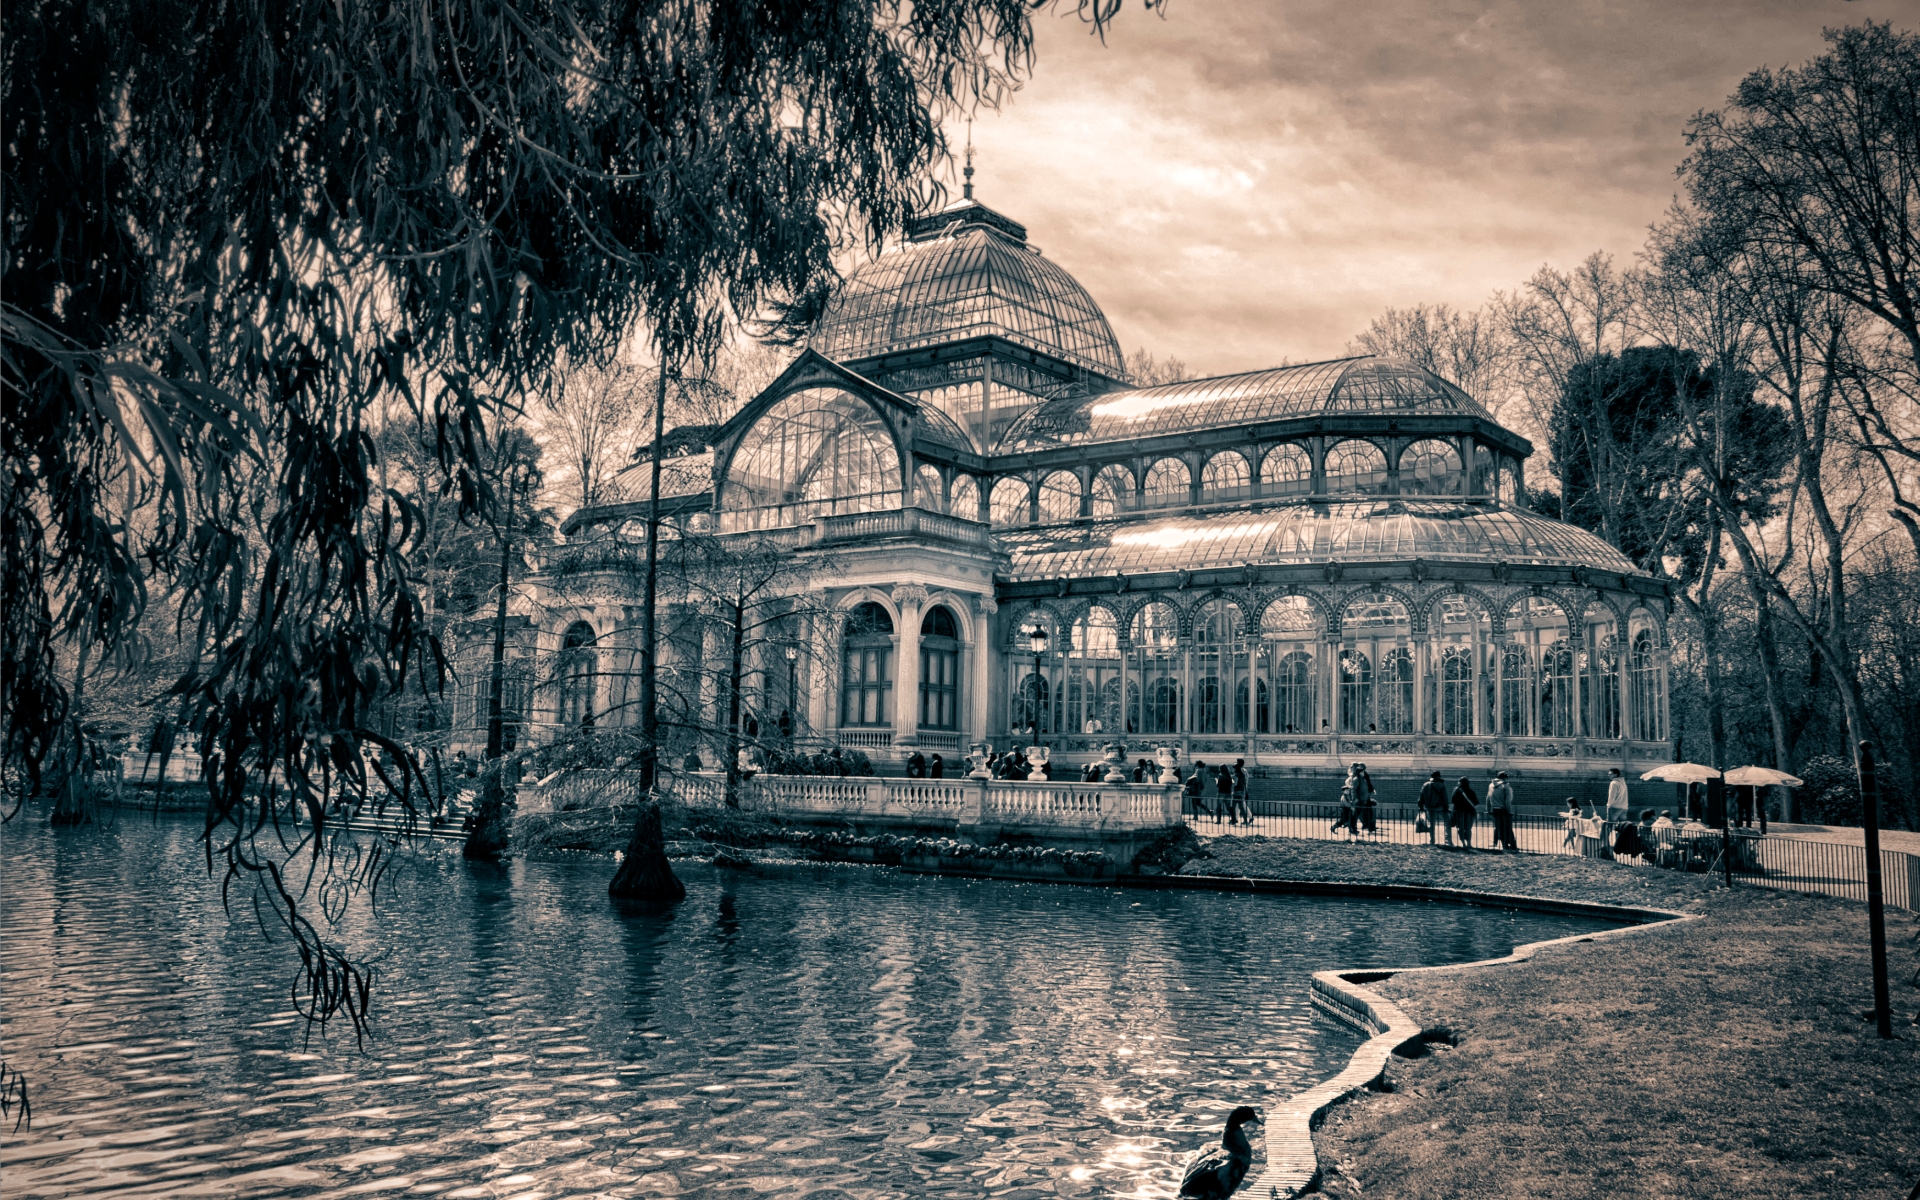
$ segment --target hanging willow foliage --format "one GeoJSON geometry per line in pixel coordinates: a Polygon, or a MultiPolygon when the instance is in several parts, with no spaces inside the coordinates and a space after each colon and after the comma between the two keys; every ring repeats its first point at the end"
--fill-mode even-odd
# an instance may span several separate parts
{"type": "MultiPolygon", "coordinates": [[[[854,240],[876,241],[935,197],[925,181],[946,150],[940,124],[955,111],[998,99],[1031,64],[1028,0],[783,0],[742,6],[693,0],[407,0],[345,4],[324,0],[47,0],[9,11],[0,117],[5,139],[0,534],[6,565],[4,698],[8,771],[32,790],[62,763],[83,761],[86,736],[55,665],[60,646],[92,645],[98,662],[128,649],[151,588],[173,592],[197,663],[170,692],[173,717],[205,757],[206,854],[293,938],[306,965],[298,998],[316,1021],[344,1014],[363,1031],[371,984],[364,968],[306,918],[305,888],[327,868],[328,797],[381,787],[409,806],[425,785],[406,750],[368,729],[370,708],[402,688],[412,662],[443,670],[409,558],[421,520],[401,491],[378,488],[377,413],[400,410],[431,432],[447,488],[471,515],[494,505],[482,473],[494,405],[535,385],[558,356],[601,362],[636,328],[668,365],[708,355],[732,314],[805,322],[833,280],[832,253],[854,240]],[[280,818],[298,812],[302,837],[290,842],[280,818]]],[[[1118,0],[1084,0],[1079,15],[1102,29],[1118,0]]]]}

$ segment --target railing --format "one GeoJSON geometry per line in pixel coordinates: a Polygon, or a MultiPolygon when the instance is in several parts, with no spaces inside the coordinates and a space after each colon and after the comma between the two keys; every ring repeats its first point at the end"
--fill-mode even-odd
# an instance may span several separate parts
{"type": "Polygon", "coordinates": [[[947,751],[956,752],[962,749],[963,743],[961,735],[957,733],[940,733],[921,730],[916,735],[919,748],[924,751],[947,751]]]}
{"type": "MultiPolygon", "coordinates": [[[[1739,830],[1724,839],[1719,831],[1686,825],[1671,846],[1626,860],[1636,864],[1662,863],[1679,869],[1720,870],[1719,856],[1731,846],[1735,882],[1862,900],[1866,898],[1864,847],[1739,830]]],[[[1416,830],[1416,807],[1375,807],[1371,817],[1357,809],[1352,827],[1340,823],[1344,810],[1338,805],[1252,802],[1252,826],[1226,826],[1226,802],[1209,788],[1199,810],[1187,802],[1186,822],[1199,833],[1214,833],[1243,828],[1256,835],[1311,840],[1349,840],[1394,845],[1461,844],[1459,832],[1440,824],[1429,833],[1416,830]]],[[[1516,849],[1521,853],[1611,858],[1605,819],[1515,814],[1512,821],[1516,849]]],[[[1883,899],[1891,906],[1920,911],[1920,856],[1882,849],[1883,899]]],[[[1469,845],[1476,849],[1496,849],[1497,826],[1489,811],[1482,809],[1471,824],[1469,845]]]]}
{"type": "Polygon", "coordinates": [[[892,745],[894,733],[890,730],[862,730],[840,729],[833,736],[834,740],[844,746],[854,747],[862,749],[889,749],[892,745]]]}
{"type": "MultiPolygon", "coordinates": [[[[736,795],[743,809],[775,814],[877,819],[926,824],[949,824],[958,829],[982,827],[998,830],[1064,831],[1081,833],[1161,829],[1181,822],[1178,788],[1153,784],[1108,785],[1071,782],[988,781],[962,776],[940,780],[910,780],[886,777],[828,777],[763,775],[740,781],[736,795]]],[[[716,773],[702,773],[677,779],[672,786],[684,803],[716,808],[724,797],[724,777],[716,773]]]]}

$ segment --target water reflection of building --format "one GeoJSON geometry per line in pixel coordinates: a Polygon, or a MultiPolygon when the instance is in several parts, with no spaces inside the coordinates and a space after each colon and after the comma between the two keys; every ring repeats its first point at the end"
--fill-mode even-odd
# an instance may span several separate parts
{"type": "MultiPolygon", "coordinates": [[[[1144,388],[1130,387],[1115,336],[1092,298],[1009,219],[969,199],[912,225],[907,239],[858,271],[786,374],[667,472],[675,519],[731,537],[768,537],[800,554],[831,551],[842,571],[822,598],[833,616],[794,671],[798,732],[865,749],[880,760],[1039,736],[1073,760],[1117,736],[1135,746],[1171,742],[1200,757],[1307,769],[1361,756],[1380,769],[1480,769],[1502,760],[1553,773],[1667,758],[1667,591],[1593,534],[1530,512],[1519,502],[1530,445],[1454,384],[1404,361],[1362,356],[1144,388]],[[1047,631],[1037,673],[1027,630],[1047,631]]],[[[571,687],[562,677],[535,716],[572,725],[608,709],[631,650],[632,596],[557,614],[540,633],[548,650],[599,656],[571,687]]],[[[630,535],[643,506],[625,504],[573,514],[569,534],[630,535]]],[[[785,707],[785,671],[778,661],[754,664],[759,709],[770,717],[785,707]]]]}

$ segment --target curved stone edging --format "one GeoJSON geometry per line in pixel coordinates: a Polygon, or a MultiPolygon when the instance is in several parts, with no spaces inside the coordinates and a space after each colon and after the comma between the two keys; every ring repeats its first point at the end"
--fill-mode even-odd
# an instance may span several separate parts
{"type": "MultiPolygon", "coordinates": [[[[1696,921],[1696,914],[1467,892],[1455,889],[1413,889],[1449,893],[1448,899],[1513,907],[1512,901],[1536,901],[1523,907],[1554,906],[1543,911],[1579,911],[1587,915],[1626,915],[1636,922],[1622,927],[1524,944],[1503,957],[1461,964],[1409,968],[1315,972],[1311,980],[1312,1002],[1328,1014],[1373,1035],[1356,1052],[1345,1069],[1336,1076],[1290,1098],[1276,1113],[1268,1115],[1267,1157],[1264,1171],[1247,1188],[1249,1194],[1267,1200],[1291,1200],[1313,1185],[1319,1173],[1311,1134],[1329,1108],[1380,1079],[1393,1052],[1424,1032],[1402,1009],[1367,986],[1403,974],[1461,971],[1524,962],[1543,949],[1564,944],[1622,937],[1671,920],[1696,921]]],[[[1290,881],[1257,881],[1283,884],[1290,881]]]]}

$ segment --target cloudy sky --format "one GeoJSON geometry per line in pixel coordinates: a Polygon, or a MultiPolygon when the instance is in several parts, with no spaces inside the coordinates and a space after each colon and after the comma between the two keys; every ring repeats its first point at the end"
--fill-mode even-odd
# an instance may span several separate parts
{"type": "Polygon", "coordinates": [[[1597,248],[1628,262],[1675,193],[1685,120],[1703,107],[1717,107],[1752,68],[1798,64],[1820,52],[1822,26],[1891,19],[1898,27],[1920,27],[1920,0],[1236,0],[1173,0],[1166,19],[1143,14],[1133,0],[1102,46],[1076,19],[1042,16],[1034,78],[998,112],[985,113],[974,126],[977,197],[1028,225],[1032,240],[1093,292],[1129,353],[1138,345],[1209,374],[1333,356],[1382,309],[1437,301],[1471,308],[1543,265],[1570,266],[1597,248]]]}

